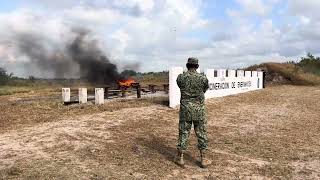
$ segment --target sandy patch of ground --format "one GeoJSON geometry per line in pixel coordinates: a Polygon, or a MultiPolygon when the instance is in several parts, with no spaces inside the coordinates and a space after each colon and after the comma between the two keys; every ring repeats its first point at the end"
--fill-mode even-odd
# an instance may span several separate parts
{"type": "MultiPolygon", "coordinates": [[[[33,107],[37,113],[33,114],[25,110],[27,122],[22,119],[13,120],[3,124],[0,134],[0,178],[41,179],[189,179],[320,179],[320,125],[319,121],[320,97],[319,87],[278,86],[265,89],[261,91],[252,92],[226,97],[207,100],[208,116],[208,131],[210,144],[209,157],[214,160],[212,165],[207,169],[198,168],[199,155],[196,146],[196,139],[193,131],[191,136],[189,149],[186,155],[186,169],[181,169],[172,161],[176,153],[175,148],[178,130],[178,110],[167,108],[164,101],[144,100],[125,100],[121,102],[113,102],[99,107],[74,105],[69,107],[52,105],[45,102],[33,107]],[[40,111],[44,114],[36,116],[40,111]]],[[[13,109],[7,107],[13,105],[9,104],[1,106],[5,109],[2,113],[21,113],[21,105],[15,105],[13,109]]],[[[19,116],[4,114],[8,118],[19,118],[19,116]]]]}

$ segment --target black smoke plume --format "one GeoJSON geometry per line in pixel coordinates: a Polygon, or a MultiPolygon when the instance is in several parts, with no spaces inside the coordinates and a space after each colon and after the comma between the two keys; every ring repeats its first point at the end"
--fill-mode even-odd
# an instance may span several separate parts
{"type": "Polygon", "coordinates": [[[16,34],[12,37],[15,48],[20,57],[23,56],[29,59],[30,70],[31,74],[33,69],[39,72],[50,72],[54,78],[68,78],[76,76],[93,84],[110,84],[115,83],[122,78],[118,70],[116,65],[112,63],[101,49],[99,45],[99,41],[93,38],[89,30],[73,28],[67,36],[69,40],[59,43],[50,41],[47,37],[43,37],[34,33],[22,33],[16,34]]]}
{"type": "Polygon", "coordinates": [[[67,51],[71,58],[75,62],[79,65],[80,69],[80,75],[81,79],[85,79],[90,82],[97,83],[105,83],[110,84],[121,79],[120,75],[117,70],[117,66],[110,61],[99,48],[95,40],[87,41],[85,39],[88,34],[87,30],[86,31],[78,32],[76,37],[74,41],[67,47],[67,51]]]}

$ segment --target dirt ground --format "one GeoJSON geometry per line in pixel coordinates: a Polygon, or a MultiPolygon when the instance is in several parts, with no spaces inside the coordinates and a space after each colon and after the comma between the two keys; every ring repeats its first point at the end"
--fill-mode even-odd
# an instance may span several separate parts
{"type": "Polygon", "coordinates": [[[211,99],[206,102],[208,111],[209,157],[214,161],[208,169],[198,167],[199,154],[196,148],[196,139],[193,131],[186,157],[186,168],[182,169],[173,162],[176,151],[176,142],[178,130],[178,110],[166,107],[167,99],[159,98],[151,98],[139,100],[122,100],[109,102],[98,107],[92,104],[63,106],[59,101],[43,98],[37,99],[35,93],[22,94],[0,97],[0,179],[7,179],[320,179],[320,87],[288,86],[277,86],[258,91],[220,98],[211,99]]]}

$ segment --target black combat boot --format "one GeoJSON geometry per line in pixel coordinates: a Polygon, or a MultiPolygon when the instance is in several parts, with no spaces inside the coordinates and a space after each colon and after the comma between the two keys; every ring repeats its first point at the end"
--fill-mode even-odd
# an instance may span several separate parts
{"type": "Polygon", "coordinates": [[[201,168],[207,168],[212,162],[209,158],[208,160],[207,153],[206,151],[208,150],[200,150],[201,160],[200,164],[201,168]]]}
{"type": "Polygon", "coordinates": [[[175,159],[175,163],[184,168],[184,161],[183,157],[184,155],[184,151],[182,150],[178,150],[178,154],[175,159]]]}

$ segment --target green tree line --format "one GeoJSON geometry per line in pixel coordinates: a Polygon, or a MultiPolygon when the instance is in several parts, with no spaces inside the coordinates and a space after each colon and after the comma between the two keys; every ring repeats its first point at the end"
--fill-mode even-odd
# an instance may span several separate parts
{"type": "Polygon", "coordinates": [[[8,74],[6,70],[4,68],[0,67],[0,85],[3,85],[7,84],[12,77],[13,76],[12,72],[11,74],[8,74]]]}
{"type": "Polygon", "coordinates": [[[307,53],[306,57],[301,57],[299,61],[289,61],[286,63],[295,64],[297,66],[298,66],[304,70],[306,72],[312,73],[318,75],[320,75],[320,57],[317,57],[311,54],[312,53],[307,53]]]}

